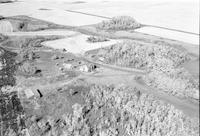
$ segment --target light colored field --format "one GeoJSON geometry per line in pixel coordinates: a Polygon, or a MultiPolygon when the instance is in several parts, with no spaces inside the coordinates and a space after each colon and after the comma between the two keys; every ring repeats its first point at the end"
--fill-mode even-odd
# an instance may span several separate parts
{"type": "Polygon", "coordinates": [[[118,0],[108,0],[107,2],[91,3],[79,5],[75,5],[70,9],[73,10],[85,12],[112,17],[114,16],[125,15],[132,16],[138,21],[144,24],[148,24],[162,26],[177,29],[194,32],[199,33],[199,1],[197,0],[189,1],[191,0],[180,0],[176,1],[172,0],[148,0],[150,1],[144,0],[140,1],[136,0],[126,0],[122,1],[118,0]]]}
{"type": "Polygon", "coordinates": [[[41,30],[43,31],[28,32],[7,32],[3,33],[4,35],[13,36],[46,36],[51,35],[66,36],[72,36],[77,34],[77,32],[66,30],[41,30]]]}
{"type": "Polygon", "coordinates": [[[199,42],[199,37],[198,35],[194,35],[180,32],[176,32],[168,30],[160,29],[161,28],[147,27],[142,27],[144,28],[140,28],[136,30],[135,31],[144,33],[157,36],[161,36],[160,37],[172,39],[186,42],[187,43],[197,44],[198,46],[199,42]]]}
{"type": "MultiPolygon", "coordinates": [[[[100,0],[84,0],[80,3],[75,1],[69,0],[24,0],[19,2],[6,4],[0,4],[0,15],[7,16],[22,15],[26,15],[40,19],[53,22],[58,24],[67,25],[77,26],[93,24],[98,23],[105,19],[93,16],[89,16],[83,14],[68,12],[64,10],[71,10],[88,13],[110,17],[122,15],[126,15],[134,17],[138,22],[145,24],[161,26],[171,28],[197,33],[199,33],[199,0],[175,0],[149,0],[151,1],[143,0],[142,1],[136,0],[106,0],[108,1],[100,0]],[[45,10],[38,10],[40,9],[47,9],[45,10]]],[[[185,41],[185,42],[198,44],[199,37],[180,33],[150,28],[144,28],[139,30],[141,32],[152,34],[160,36],[177,40],[185,41]]]]}
{"type": "MultiPolygon", "coordinates": [[[[24,0],[22,1],[10,4],[0,4],[0,15],[6,16],[25,15],[39,19],[52,22],[57,24],[66,25],[76,26],[92,24],[102,21],[102,18],[100,18],[84,15],[74,13],[70,13],[64,10],[71,9],[71,5],[72,7],[77,4],[71,4],[71,2],[69,1],[52,0],[48,1],[32,0],[33,1],[28,0],[24,0]],[[52,9],[50,10],[38,10],[40,9],[52,9]]],[[[80,4],[79,4],[77,5],[82,5],[80,4]]]]}
{"type": "Polygon", "coordinates": [[[116,43],[117,42],[121,41],[119,40],[112,40],[104,42],[91,43],[87,42],[88,35],[80,34],[82,33],[66,30],[43,30],[45,31],[27,32],[11,32],[3,33],[4,35],[13,36],[47,36],[51,35],[62,36],[66,38],[56,40],[43,42],[42,44],[49,47],[56,49],[65,49],[69,52],[77,54],[82,53],[83,53],[86,51],[95,49],[111,45],[116,43]]]}
{"type": "Polygon", "coordinates": [[[148,0],[144,1],[134,0],[107,0],[106,2],[103,0],[81,0],[86,2],[85,3],[73,4],[71,3],[75,1],[69,0],[24,0],[19,2],[10,4],[0,4],[0,14],[5,16],[22,15],[29,15],[29,16],[41,18],[45,20],[51,21],[55,23],[60,23],[68,25],[75,23],[74,25],[78,25],[98,23],[99,21],[104,19],[94,17],[90,17],[86,15],[75,15],[74,13],[64,12],[64,10],[73,10],[91,13],[94,14],[111,17],[121,15],[126,15],[134,17],[137,20],[145,24],[157,25],[172,28],[199,33],[199,0],[180,0],[176,1],[172,0],[148,0]],[[41,8],[51,9],[55,10],[37,10],[41,8]]]}
{"type": "Polygon", "coordinates": [[[102,21],[102,18],[101,18],[90,16],[74,13],[73,13],[58,9],[52,9],[54,10],[46,11],[37,11],[29,16],[40,19],[44,19],[44,20],[52,22],[63,25],[75,26],[79,26],[91,24],[94,24],[102,21]]]}
{"type": "Polygon", "coordinates": [[[65,49],[69,52],[77,54],[82,53],[84,53],[86,51],[99,48],[111,45],[116,43],[120,41],[121,40],[112,40],[104,42],[92,43],[87,42],[87,37],[90,37],[88,36],[83,34],[79,34],[79,35],[74,36],[52,41],[47,41],[43,43],[43,45],[54,48],[55,49],[65,49]]]}

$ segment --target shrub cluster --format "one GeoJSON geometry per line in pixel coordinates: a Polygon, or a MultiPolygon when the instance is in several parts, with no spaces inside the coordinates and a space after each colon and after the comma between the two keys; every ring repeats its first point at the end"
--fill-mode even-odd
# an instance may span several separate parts
{"type": "Polygon", "coordinates": [[[135,29],[141,27],[141,26],[134,18],[127,16],[117,16],[119,17],[114,17],[110,20],[108,21],[104,21],[98,24],[97,27],[97,28],[107,30],[120,30],[135,29]]]}
{"type": "Polygon", "coordinates": [[[25,49],[21,49],[19,54],[21,61],[33,61],[36,57],[36,56],[32,49],[30,48],[23,48],[25,49]]]}
{"type": "Polygon", "coordinates": [[[87,41],[92,43],[101,42],[110,41],[106,38],[101,36],[95,37],[96,36],[92,36],[88,37],[87,41]]]}
{"type": "Polygon", "coordinates": [[[195,78],[190,74],[182,68],[176,68],[178,69],[174,69],[168,73],[164,73],[157,69],[152,70],[144,79],[147,84],[156,88],[158,88],[158,89],[168,93],[179,97],[180,98],[190,98],[198,100],[199,98],[199,80],[195,78]]]}
{"type": "MultiPolygon", "coordinates": [[[[106,48],[100,49],[97,55],[105,57],[105,61],[108,63],[117,65],[122,66],[138,68],[143,69],[151,69],[158,64],[161,65],[160,63],[156,63],[159,61],[164,61],[167,63],[172,63],[172,67],[176,67],[181,64],[190,59],[190,57],[186,52],[182,52],[178,50],[168,46],[156,45],[149,45],[149,46],[141,44],[131,41],[123,41],[125,42],[118,43],[106,48]]],[[[163,63],[161,62],[164,65],[163,63]]]]}

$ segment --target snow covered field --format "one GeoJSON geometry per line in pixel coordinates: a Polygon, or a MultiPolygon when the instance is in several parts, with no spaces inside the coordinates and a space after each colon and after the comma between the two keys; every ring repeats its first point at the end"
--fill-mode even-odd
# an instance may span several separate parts
{"type": "Polygon", "coordinates": [[[134,31],[145,33],[148,34],[162,37],[176,40],[183,41],[187,43],[197,44],[198,46],[199,42],[199,37],[198,35],[194,35],[185,33],[177,32],[163,29],[151,27],[142,27],[144,28],[140,28],[134,31]]]}
{"type": "MultiPolygon", "coordinates": [[[[40,19],[53,22],[58,24],[75,26],[86,25],[97,23],[105,19],[93,16],[90,16],[76,13],[72,13],[64,10],[71,10],[88,13],[110,17],[122,15],[126,15],[134,17],[137,21],[143,24],[155,25],[165,27],[177,29],[190,32],[199,33],[199,1],[197,0],[148,0],[85,0],[77,1],[73,0],[21,0],[21,1],[14,3],[0,4],[0,15],[6,16],[21,15],[26,15],[40,19]]],[[[168,31],[151,28],[144,28],[138,31],[145,33],[161,36],[172,39],[184,41],[190,43],[198,44],[199,38],[200,37],[191,35],[168,31]]]]}
{"type": "Polygon", "coordinates": [[[157,0],[151,0],[147,1],[141,0],[106,0],[108,1],[100,0],[82,0],[82,3],[74,3],[77,1],[67,0],[22,0],[16,3],[0,4],[0,14],[5,16],[9,16],[23,14],[35,17],[42,18],[42,19],[52,21],[56,23],[66,23],[66,25],[71,25],[75,23],[74,25],[81,25],[85,24],[85,25],[99,22],[102,18],[91,17],[84,15],[73,15],[76,14],[63,11],[65,10],[73,10],[91,13],[94,14],[111,17],[119,15],[126,15],[133,16],[135,19],[144,24],[149,24],[162,26],[184,30],[199,33],[199,1],[197,0],[180,0],[161,0],[163,1],[157,0]],[[52,10],[39,10],[40,8],[47,9],[54,9],[52,10]],[[95,21],[91,20],[94,19],[95,21]]]}
{"type": "Polygon", "coordinates": [[[80,34],[82,33],[66,30],[43,30],[45,31],[29,32],[15,32],[3,33],[4,35],[13,36],[45,36],[52,35],[63,36],[66,38],[56,40],[43,42],[42,44],[49,47],[56,49],[65,49],[69,52],[77,54],[82,53],[83,53],[86,51],[103,47],[111,45],[121,41],[122,40],[112,40],[103,42],[91,43],[87,42],[88,35],[80,34]]]}
{"type": "Polygon", "coordinates": [[[74,36],[65,38],[63,39],[55,40],[51,41],[47,41],[43,43],[42,44],[46,46],[51,47],[55,49],[65,49],[69,52],[77,54],[81,53],[85,53],[83,52],[87,51],[103,47],[108,46],[114,44],[118,42],[120,42],[120,40],[112,40],[103,42],[91,43],[87,42],[87,39],[89,36],[82,34],[81,34],[74,36]]]}
{"type": "Polygon", "coordinates": [[[3,33],[3,35],[14,36],[47,36],[51,35],[62,36],[73,36],[77,35],[77,32],[66,30],[42,30],[42,31],[26,32],[9,32],[3,33]]]}

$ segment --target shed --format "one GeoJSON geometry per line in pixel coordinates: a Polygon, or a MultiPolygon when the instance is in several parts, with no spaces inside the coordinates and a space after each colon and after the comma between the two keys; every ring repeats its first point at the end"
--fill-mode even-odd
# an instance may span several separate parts
{"type": "Polygon", "coordinates": [[[102,62],[106,59],[104,57],[100,57],[98,58],[100,62],[101,60],[102,62]]]}
{"type": "Polygon", "coordinates": [[[79,70],[82,72],[89,72],[89,67],[87,65],[83,65],[81,66],[80,66],[79,70]]]}
{"type": "Polygon", "coordinates": [[[28,99],[34,96],[34,94],[32,90],[31,89],[27,89],[25,90],[24,91],[24,92],[26,96],[28,99]]]}

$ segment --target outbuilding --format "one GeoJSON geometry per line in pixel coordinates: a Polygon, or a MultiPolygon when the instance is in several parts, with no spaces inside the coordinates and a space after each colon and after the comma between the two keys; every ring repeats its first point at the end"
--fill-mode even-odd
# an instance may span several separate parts
{"type": "Polygon", "coordinates": [[[89,67],[87,65],[83,65],[79,67],[79,70],[82,72],[89,72],[89,67]]]}
{"type": "Polygon", "coordinates": [[[97,67],[96,65],[92,64],[83,64],[85,65],[81,65],[79,68],[80,71],[83,72],[90,72],[94,71],[97,67]]]}
{"type": "Polygon", "coordinates": [[[63,67],[66,69],[72,69],[72,64],[67,63],[63,63],[63,67]]]}
{"type": "Polygon", "coordinates": [[[104,57],[99,57],[99,59],[98,57],[99,61],[103,62],[105,59],[104,57]]]}
{"type": "Polygon", "coordinates": [[[32,90],[31,89],[27,89],[25,90],[24,91],[24,92],[27,98],[28,99],[34,96],[34,94],[32,90]]]}

